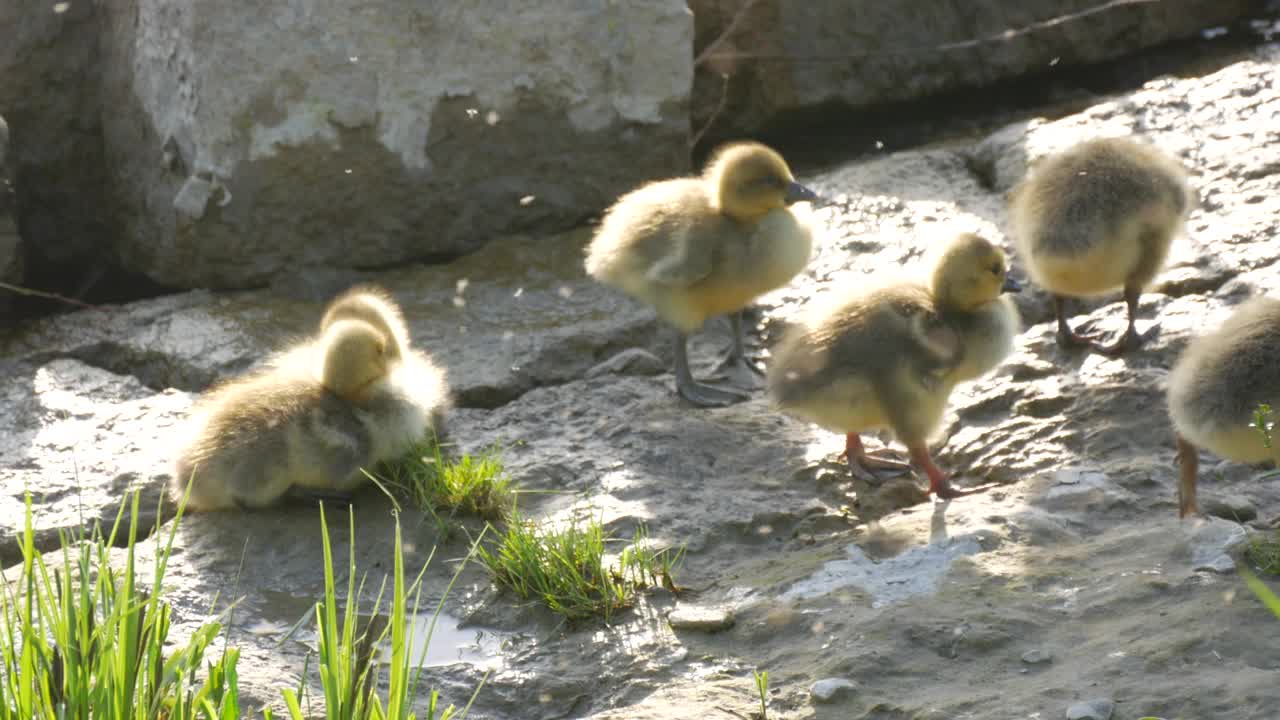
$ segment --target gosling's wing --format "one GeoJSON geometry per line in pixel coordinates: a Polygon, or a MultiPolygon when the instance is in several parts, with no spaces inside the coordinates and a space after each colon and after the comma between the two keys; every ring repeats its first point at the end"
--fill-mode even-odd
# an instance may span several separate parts
{"type": "Polygon", "coordinates": [[[648,278],[655,283],[676,287],[687,287],[704,279],[710,275],[714,267],[712,246],[708,243],[695,242],[693,238],[693,229],[687,225],[674,230],[669,252],[656,260],[647,273],[648,278]]]}

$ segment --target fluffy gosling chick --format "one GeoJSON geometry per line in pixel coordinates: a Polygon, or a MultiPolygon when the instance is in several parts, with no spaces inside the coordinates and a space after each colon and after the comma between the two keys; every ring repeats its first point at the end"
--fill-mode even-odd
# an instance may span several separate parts
{"type": "Polygon", "coordinates": [[[911,280],[895,280],[858,288],[811,312],[785,334],[774,355],[768,378],[770,395],[778,408],[832,431],[846,433],[846,458],[866,468],[900,465],[867,456],[858,433],[889,427],[908,448],[911,459],[930,478],[929,492],[946,499],[974,492],[956,490],[932,459],[926,442],[942,419],[950,392],[958,382],[974,379],[994,369],[1010,351],[1020,325],[1015,306],[1002,292],[1020,289],[1007,275],[1004,251],[978,235],[963,234],[950,241],[938,255],[927,283],[911,280]]]}
{"type": "Polygon", "coordinates": [[[363,284],[351,288],[337,296],[328,303],[319,326],[319,334],[313,341],[300,343],[269,358],[265,363],[275,367],[295,366],[295,370],[321,372],[316,364],[324,353],[320,347],[325,331],[339,320],[352,319],[366,322],[382,333],[386,340],[387,360],[393,364],[402,363],[410,367],[401,374],[410,374],[418,378],[415,382],[421,391],[436,398],[432,427],[438,434],[443,430],[444,413],[451,403],[447,386],[447,375],[427,353],[412,348],[409,330],[402,310],[389,292],[377,285],[363,284]]]}
{"type": "Polygon", "coordinates": [[[397,377],[413,378],[413,384],[424,397],[428,395],[433,398],[432,405],[434,409],[431,426],[438,439],[444,435],[444,414],[452,404],[448,387],[446,372],[426,352],[412,348],[409,330],[402,309],[389,292],[377,285],[363,284],[352,288],[336,297],[327,307],[320,326],[321,333],[340,319],[357,319],[368,323],[382,332],[387,339],[387,353],[390,360],[404,364],[402,368],[397,368],[397,377]]]}
{"type": "Polygon", "coordinates": [[[1204,448],[1220,457],[1241,463],[1280,462],[1280,438],[1267,449],[1257,428],[1253,426],[1254,412],[1261,403],[1280,408],[1280,300],[1266,296],[1254,298],[1244,303],[1215,331],[1196,338],[1186,347],[1171,372],[1168,384],[1168,409],[1175,429],[1180,472],[1178,496],[1180,517],[1199,512],[1196,496],[1198,448],[1204,448]]]}
{"type": "Polygon", "coordinates": [[[265,507],[295,488],[322,496],[347,494],[365,481],[361,469],[398,456],[424,437],[442,400],[436,378],[388,356],[389,338],[369,323],[358,320],[339,320],[331,324],[315,347],[320,354],[315,372],[300,363],[268,367],[215,388],[197,403],[193,436],[177,460],[170,491],[179,499],[191,482],[188,508],[195,510],[265,507]]]}
{"type": "Polygon", "coordinates": [[[783,157],[759,143],[735,143],[720,150],[701,177],[680,178],[650,183],[621,197],[606,214],[587,251],[585,266],[589,275],[655,307],[660,316],[674,328],[676,389],[681,396],[698,406],[724,406],[747,398],[742,391],[717,388],[695,381],[689,368],[686,345],[688,336],[714,315],[731,314],[734,341],[725,363],[752,366],[745,356],[742,311],[757,297],[786,284],[808,264],[812,248],[812,230],[807,217],[791,212],[790,204],[817,199],[813,192],[796,182],[783,157]]]}
{"type": "Polygon", "coordinates": [[[329,302],[320,324],[321,333],[340,319],[357,319],[368,323],[381,332],[387,339],[388,358],[397,359],[402,358],[410,346],[410,336],[403,312],[388,291],[378,286],[367,284],[352,287],[329,302]]]}
{"type": "Polygon", "coordinates": [[[1111,357],[1136,348],[1146,339],[1135,330],[1135,316],[1141,292],[1160,270],[1175,236],[1181,231],[1193,201],[1184,169],[1177,161],[1153,147],[1129,139],[1105,138],[1084,142],[1048,159],[1013,190],[1010,212],[1016,247],[1032,279],[1053,294],[1059,343],[1065,347],[1086,346],[1111,357]],[[1079,334],[1066,323],[1065,298],[1099,296],[1122,287],[1129,317],[1126,332],[1111,344],[1102,344],[1093,337],[1079,334]]]}

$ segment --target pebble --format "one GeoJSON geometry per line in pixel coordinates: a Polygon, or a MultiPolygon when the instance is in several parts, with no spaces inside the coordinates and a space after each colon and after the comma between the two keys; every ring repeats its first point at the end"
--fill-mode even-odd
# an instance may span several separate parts
{"type": "Polygon", "coordinates": [[[1067,720],[1110,720],[1114,710],[1114,702],[1106,697],[1077,703],[1068,708],[1065,716],[1067,720]]]}
{"type": "Polygon", "coordinates": [[[1234,572],[1235,564],[1229,554],[1247,538],[1245,529],[1236,523],[1217,518],[1211,518],[1206,521],[1195,524],[1183,529],[1190,554],[1191,565],[1196,570],[1205,570],[1226,574],[1234,572]]]}
{"type": "Polygon", "coordinates": [[[856,692],[857,686],[852,681],[842,678],[825,678],[815,682],[810,689],[811,697],[814,702],[821,703],[829,703],[837,701],[856,692]]]}
{"type": "Polygon", "coordinates": [[[673,630],[685,630],[712,633],[728,629],[734,625],[735,619],[732,609],[724,607],[706,607],[687,605],[679,605],[668,614],[668,621],[673,630]]]}
{"type": "Polygon", "coordinates": [[[1031,664],[1038,664],[1047,663],[1052,660],[1052,653],[1038,649],[1033,649],[1024,653],[1021,658],[1024,663],[1031,664]]]}
{"type": "Polygon", "coordinates": [[[1201,499],[1200,504],[1202,511],[1209,515],[1243,523],[1256,519],[1258,515],[1257,507],[1249,499],[1239,495],[1212,495],[1201,499]]]}

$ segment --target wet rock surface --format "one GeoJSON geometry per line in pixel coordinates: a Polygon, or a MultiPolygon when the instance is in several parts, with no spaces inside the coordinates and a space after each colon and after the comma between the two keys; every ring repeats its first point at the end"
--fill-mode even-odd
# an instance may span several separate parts
{"type": "Polygon", "coordinates": [[[1114,711],[1114,703],[1108,699],[1096,699],[1075,704],[1068,708],[1066,715],[1067,720],[1110,720],[1114,711]]]}
{"type": "Polygon", "coordinates": [[[784,117],[835,105],[864,107],[986,86],[1003,79],[1105,60],[1232,22],[1256,9],[1250,1],[1195,0],[1174,6],[1157,3],[1098,4],[1084,0],[1038,0],[1015,4],[984,0],[957,4],[940,0],[913,0],[890,4],[869,0],[816,0],[812,2],[695,0],[691,3],[697,23],[696,46],[701,62],[696,76],[693,127],[701,127],[714,118],[716,131],[728,134],[757,132],[784,117]]]}
{"type": "MultiPolygon", "coordinates": [[[[932,240],[956,229],[978,229],[1009,248],[1002,196],[1029,163],[1084,136],[1138,133],[1187,162],[1203,202],[1139,311],[1139,329],[1161,326],[1146,347],[1120,360],[1058,349],[1043,292],[1026,292],[1018,301],[1025,328],[1010,359],[992,375],[956,390],[934,456],[964,486],[994,481],[991,491],[945,503],[926,502],[917,476],[871,484],[835,462],[844,439],[773,412],[760,391],[745,404],[718,410],[692,409],[674,397],[668,350],[652,312],[587,281],[579,268],[583,232],[535,242],[511,237],[452,264],[370,275],[403,301],[417,344],[438,354],[460,394],[448,428],[458,452],[498,447],[523,495],[522,510],[549,522],[589,508],[619,537],[645,522],[655,542],[688,547],[678,598],[660,590],[612,624],[568,627],[489,588],[479,571],[468,569],[446,605],[462,627],[504,637],[493,658],[435,664],[423,676],[452,702],[464,704],[487,666],[495,668],[470,714],[479,718],[748,718],[758,707],[752,669],[770,671],[770,718],[1049,718],[1104,698],[1112,717],[1268,718],[1280,702],[1274,641],[1277,619],[1255,600],[1232,569],[1245,531],[1236,519],[1176,519],[1172,435],[1163,409],[1166,372],[1191,335],[1218,322],[1241,298],[1275,289],[1280,188],[1279,46],[1269,45],[1211,75],[1160,79],[1057,120],[1028,119],[978,137],[845,163],[799,178],[831,199],[817,257],[800,279],[762,300],[761,334],[766,344],[812,297],[917,260],[932,240]],[[714,633],[673,630],[668,618],[681,606],[729,609],[734,625],[714,633]],[[835,677],[857,688],[815,703],[814,683],[835,677]]],[[[114,511],[124,480],[156,488],[166,473],[161,429],[180,418],[193,393],[250,365],[287,337],[311,331],[326,297],[362,275],[301,275],[271,290],[229,294],[192,293],[37,322],[0,345],[11,382],[3,388],[5,518],[8,525],[23,483],[52,487],[37,507],[56,526],[79,498],[89,519],[114,511]]],[[[272,702],[297,679],[308,638],[277,643],[320,592],[319,518],[314,508],[292,507],[258,514],[192,516],[179,527],[168,583],[179,633],[203,618],[215,593],[246,597],[235,618],[243,694],[255,702],[272,702]]],[[[1280,481],[1203,454],[1201,496],[1269,518],[1280,512],[1280,481]]],[[[373,573],[386,571],[391,537],[390,505],[373,490],[356,498],[357,564],[373,573]]],[[[1123,303],[1106,298],[1079,306],[1074,322],[1117,333],[1124,326],[1123,303]]],[[[410,564],[422,562],[436,538],[434,524],[407,510],[400,514],[410,564]]],[[[695,342],[695,373],[704,374],[727,339],[717,325],[695,342]]],[[[347,552],[346,515],[329,515],[339,557],[347,552]]],[[[441,562],[426,575],[432,593],[442,590],[453,567],[441,562]]],[[[442,555],[459,558],[466,550],[455,539],[442,555]]]]}

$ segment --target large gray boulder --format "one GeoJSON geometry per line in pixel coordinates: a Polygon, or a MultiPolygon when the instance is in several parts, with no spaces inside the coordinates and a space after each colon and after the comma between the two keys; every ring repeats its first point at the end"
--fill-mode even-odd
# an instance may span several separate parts
{"type": "Polygon", "coordinates": [[[858,108],[922,98],[942,92],[981,87],[1023,75],[1115,58],[1237,19],[1258,5],[1251,0],[1190,0],[1107,4],[1092,0],[1031,0],[1023,3],[1000,0],[897,0],[820,0],[815,2],[690,0],[697,21],[696,48],[700,57],[694,92],[693,127],[702,128],[714,116],[713,138],[757,131],[789,113],[839,106],[858,108]]]}
{"type": "MultiPolygon", "coordinates": [[[[9,139],[9,130],[4,118],[0,115],[0,282],[18,285],[22,280],[24,267],[21,243],[16,220],[16,204],[13,191],[11,166],[7,163],[9,139]]],[[[3,318],[12,300],[11,292],[0,288],[0,317],[3,318]]],[[[0,318],[0,325],[4,322],[0,318]]]]}
{"type": "MultiPolygon", "coordinates": [[[[103,4],[87,2],[48,2],[44,0],[7,0],[0,4],[0,109],[11,135],[5,161],[14,189],[8,211],[0,210],[0,217],[21,218],[29,258],[28,275],[54,266],[59,291],[75,288],[101,269],[110,256],[110,225],[106,202],[98,94],[93,65],[103,4]]],[[[17,240],[0,226],[0,278],[8,247],[17,240]]]]}
{"type": "Polygon", "coordinates": [[[688,97],[692,79],[692,16],[683,0],[636,3],[422,3],[399,0],[355,6],[345,2],[238,4],[181,0],[123,0],[113,4],[102,39],[104,134],[111,185],[124,212],[116,252],[123,265],[173,287],[251,288],[302,266],[372,267],[474,250],[497,232],[571,225],[642,181],[685,171],[688,164],[688,97]]]}

